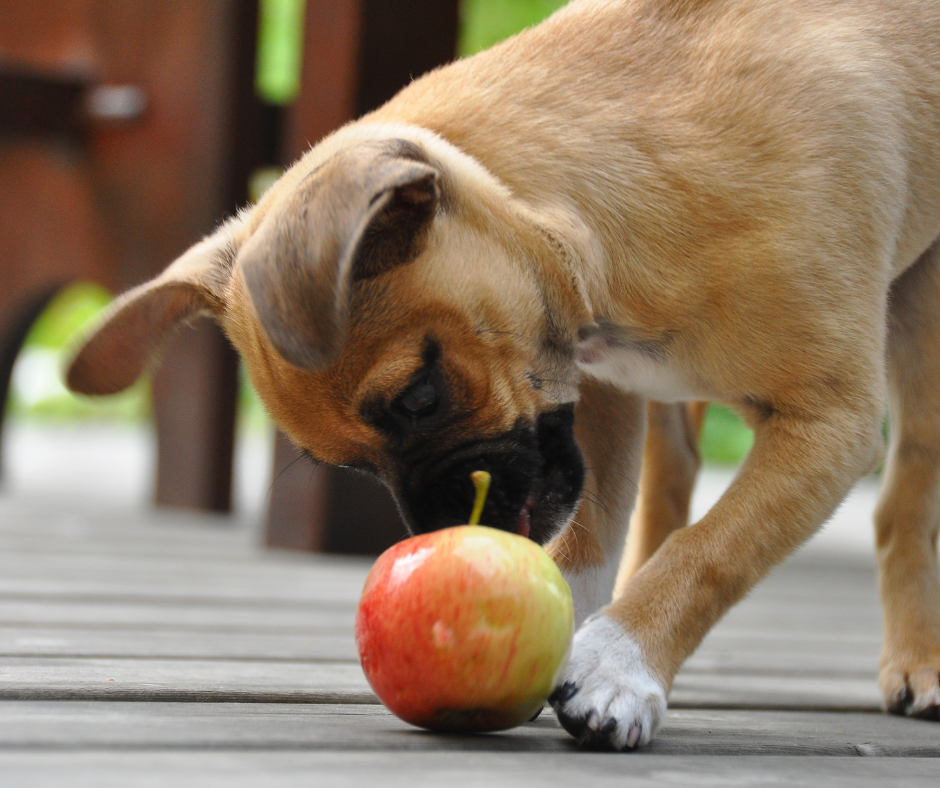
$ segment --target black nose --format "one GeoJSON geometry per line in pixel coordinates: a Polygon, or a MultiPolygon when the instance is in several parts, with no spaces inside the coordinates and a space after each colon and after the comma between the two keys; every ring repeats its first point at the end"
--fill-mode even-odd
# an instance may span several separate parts
{"type": "Polygon", "coordinates": [[[584,464],[573,434],[573,406],[566,405],[540,415],[534,423],[520,421],[513,429],[499,437],[471,442],[443,454],[426,454],[411,461],[394,487],[403,514],[412,532],[423,533],[468,522],[476,495],[470,474],[479,470],[490,472],[492,482],[479,524],[527,535],[540,544],[545,544],[574,510],[580,497],[584,476],[584,464]]]}
{"type": "Polygon", "coordinates": [[[503,442],[498,445],[478,446],[475,451],[462,451],[452,455],[439,464],[427,468],[409,501],[414,531],[424,532],[467,523],[475,501],[475,489],[470,475],[475,471],[488,471],[491,476],[491,483],[479,524],[506,530],[514,530],[520,513],[533,489],[541,467],[540,457],[534,437],[529,448],[516,439],[510,447],[503,442]]]}
{"type": "Polygon", "coordinates": [[[532,489],[538,466],[531,467],[521,458],[481,457],[477,461],[462,463],[448,474],[446,482],[440,485],[440,495],[435,504],[442,519],[446,518],[450,524],[463,524],[468,522],[475,499],[476,492],[470,476],[474,471],[483,470],[491,474],[491,484],[480,519],[480,524],[512,531],[532,489]]]}

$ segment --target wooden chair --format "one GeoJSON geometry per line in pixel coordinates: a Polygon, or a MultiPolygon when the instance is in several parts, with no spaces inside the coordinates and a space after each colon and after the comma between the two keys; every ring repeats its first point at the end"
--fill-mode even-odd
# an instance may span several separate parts
{"type": "MultiPolygon", "coordinates": [[[[452,59],[456,49],[459,3],[455,0],[308,0],[305,22],[305,42],[300,95],[292,107],[285,127],[284,150],[287,162],[294,159],[318,139],[349,120],[381,105],[413,78],[452,59]]],[[[377,554],[407,533],[388,492],[371,480],[343,469],[321,466],[313,469],[305,459],[297,460],[297,452],[286,437],[279,432],[275,443],[275,477],[268,516],[267,541],[271,546],[332,552],[377,554]]]]}
{"type": "MultiPolygon", "coordinates": [[[[117,293],[150,277],[246,200],[249,175],[259,166],[288,162],[333,128],[384,101],[412,77],[453,57],[457,27],[457,0],[308,0],[301,95],[286,112],[262,104],[254,95],[254,67],[257,32],[257,0],[134,0],[48,0],[0,5],[0,313],[0,406],[4,405],[14,361],[33,320],[59,289],[75,280],[93,280],[117,293]]],[[[158,444],[156,503],[220,511],[230,509],[237,380],[237,357],[214,324],[206,319],[176,334],[164,356],[153,385],[158,444]]],[[[267,535],[271,546],[374,553],[399,537],[404,530],[387,495],[367,481],[333,469],[285,468],[293,459],[293,448],[279,435],[267,535]]]]}

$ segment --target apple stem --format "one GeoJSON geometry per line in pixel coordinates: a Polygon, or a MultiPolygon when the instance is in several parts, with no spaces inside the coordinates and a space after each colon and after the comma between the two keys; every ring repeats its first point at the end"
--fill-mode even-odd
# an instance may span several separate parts
{"type": "Polygon", "coordinates": [[[469,525],[478,525],[482,512],[490,485],[491,481],[491,475],[485,471],[475,471],[471,473],[471,478],[476,490],[476,494],[473,509],[469,521],[469,525]]]}

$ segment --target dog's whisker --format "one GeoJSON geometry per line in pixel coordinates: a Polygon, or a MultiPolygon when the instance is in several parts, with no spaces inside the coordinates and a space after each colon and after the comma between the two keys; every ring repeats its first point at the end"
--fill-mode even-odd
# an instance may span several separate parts
{"type": "Polygon", "coordinates": [[[275,487],[282,475],[292,468],[298,461],[305,460],[311,464],[311,472],[317,469],[323,462],[315,458],[305,449],[301,449],[291,461],[281,469],[271,483],[266,494],[266,500],[269,501],[275,487]]]}
{"type": "Polygon", "coordinates": [[[609,516],[611,515],[610,509],[605,505],[592,493],[585,491],[582,495],[583,499],[592,504],[609,516]]]}
{"type": "Polygon", "coordinates": [[[639,483],[627,474],[608,467],[602,468],[595,466],[585,466],[585,472],[597,472],[610,473],[617,476],[620,480],[629,483],[638,493],[640,489],[639,483]]]}

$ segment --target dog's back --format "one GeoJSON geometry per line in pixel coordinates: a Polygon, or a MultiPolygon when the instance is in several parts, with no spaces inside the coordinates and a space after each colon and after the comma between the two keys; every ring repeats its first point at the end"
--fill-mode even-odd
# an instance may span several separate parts
{"type": "Polygon", "coordinates": [[[799,204],[808,223],[842,205],[882,239],[896,237],[897,249],[884,249],[894,276],[910,264],[940,229],[940,2],[765,0],[743,3],[732,0],[581,0],[562,9],[546,22],[497,47],[420,79],[374,115],[372,119],[402,121],[432,129],[478,159],[523,198],[538,201],[561,191],[599,228],[622,243],[617,258],[662,257],[662,238],[648,238],[648,227],[673,222],[664,235],[694,238],[698,250],[723,229],[738,238],[749,216],[799,204]]]}

